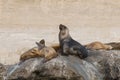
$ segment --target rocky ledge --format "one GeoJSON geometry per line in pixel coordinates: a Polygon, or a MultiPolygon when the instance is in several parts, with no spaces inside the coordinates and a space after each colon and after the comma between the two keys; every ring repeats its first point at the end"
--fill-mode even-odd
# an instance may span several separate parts
{"type": "Polygon", "coordinates": [[[20,62],[16,64],[11,66],[2,72],[4,72],[4,75],[2,74],[0,74],[4,76],[1,77],[1,79],[6,80],[120,80],[120,51],[118,50],[112,50],[106,51],[100,50],[97,50],[93,51],[89,51],[89,57],[85,58],[87,59],[82,60],[78,57],[74,56],[63,56],[59,55],[58,57],[51,60],[45,63],[42,62],[43,58],[32,58],[27,60],[23,62],[20,62]]]}

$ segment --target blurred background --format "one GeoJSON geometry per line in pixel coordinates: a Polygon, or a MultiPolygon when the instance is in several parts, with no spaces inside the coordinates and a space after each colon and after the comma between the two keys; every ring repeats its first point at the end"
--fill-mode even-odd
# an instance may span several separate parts
{"type": "Polygon", "coordinates": [[[46,43],[48,46],[52,44],[58,43],[58,36],[59,30],[58,28],[59,24],[63,24],[69,27],[70,33],[73,38],[78,41],[82,44],[86,44],[95,41],[100,41],[104,43],[113,42],[120,42],[120,1],[116,0],[0,0],[0,63],[7,64],[13,64],[19,61],[19,58],[22,53],[31,48],[36,46],[35,42],[45,38],[46,43]]]}

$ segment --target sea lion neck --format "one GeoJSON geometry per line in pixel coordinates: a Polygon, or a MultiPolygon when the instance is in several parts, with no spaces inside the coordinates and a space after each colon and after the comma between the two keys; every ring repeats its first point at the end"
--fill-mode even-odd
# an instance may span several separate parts
{"type": "Polygon", "coordinates": [[[67,35],[67,37],[60,39],[63,41],[69,41],[73,38],[69,35],[67,35]]]}

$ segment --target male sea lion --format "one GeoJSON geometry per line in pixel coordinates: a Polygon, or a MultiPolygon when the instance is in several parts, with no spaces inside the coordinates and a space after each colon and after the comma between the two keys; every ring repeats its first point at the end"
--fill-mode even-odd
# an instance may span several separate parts
{"type": "Polygon", "coordinates": [[[21,55],[20,60],[22,60],[22,61],[30,58],[37,57],[43,57],[44,58],[44,62],[45,62],[52,59],[53,58],[57,57],[58,54],[57,53],[54,48],[45,46],[45,41],[43,38],[40,42],[36,42],[36,43],[38,47],[35,47],[26,52],[21,55]]]}
{"type": "Polygon", "coordinates": [[[112,46],[108,45],[106,45],[98,41],[94,41],[96,42],[93,42],[89,44],[85,45],[87,49],[94,50],[108,50],[112,49],[112,46]]]}
{"type": "Polygon", "coordinates": [[[60,47],[62,51],[63,56],[64,55],[67,55],[72,54],[73,55],[77,55],[82,59],[87,57],[88,56],[88,52],[85,47],[78,42],[73,39],[72,38],[69,33],[69,29],[64,25],[60,24],[59,27],[60,32],[59,33],[59,39],[60,47]]]}

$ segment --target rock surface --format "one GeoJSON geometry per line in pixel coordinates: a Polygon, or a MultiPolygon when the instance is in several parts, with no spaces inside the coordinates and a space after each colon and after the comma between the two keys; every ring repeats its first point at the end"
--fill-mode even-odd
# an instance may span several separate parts
{"type": "Polygon", "coordinates": [[[6,66],[0,63],[0,80],[3,80],[3,77],[6,73],[6,69],[7,71],[8,66],[6,66]]]}
{"type": "Polygon", "coordinates": [[[51,60],[45,63],[42,63],[42,59],[44,58],[33,58],[29,59],[24,62],[21,62],[12,66],[13,67],[8,68],[7,73],[4,77],[6,80],[10,79],[9,80],[13,79],[18,80],[37,80],[35,79],[44,80],[120,80],[120,51],[113,50],[107,51],[102,51],[98,50],[100,51],[89,51],[89,57],[84,60],[82,60],[75,56],[63,56],[59,55],[58,57],[51,60]]]}

